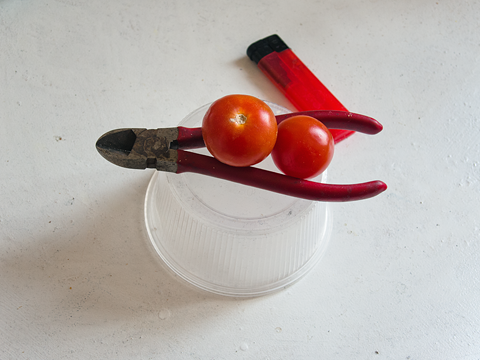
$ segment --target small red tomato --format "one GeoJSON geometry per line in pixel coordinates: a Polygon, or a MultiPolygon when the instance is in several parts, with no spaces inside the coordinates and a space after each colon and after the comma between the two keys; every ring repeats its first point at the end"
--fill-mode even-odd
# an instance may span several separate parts
{"type": "Polygon", "coordinates": [[[322,173],[328,166],[332,159],[334,151],[334,141],[330,132],[323,123],[311,117],[300,115],[287,118],[278,125],[278,132],[277,141],[272,153],[273,160],[278,169],[287,175],[302,179],[307,179],[315,177],[322,173]]]}
{"type": "Polygon", "coordinates": [[[229,95],[215,101],[206,112],[202,124],[202,133],[206,147],[216,159],[231,166],[242,167],[253,165],[265,159],[271,152],[275,145],[277,134],[277,125],[274,113],[266,103],[259,99],[248,95],[229,95]]]}

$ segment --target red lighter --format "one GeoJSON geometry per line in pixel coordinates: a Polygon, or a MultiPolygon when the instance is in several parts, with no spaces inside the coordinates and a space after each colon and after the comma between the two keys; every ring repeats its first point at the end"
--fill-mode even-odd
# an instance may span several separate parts
{"type": "MultiPolygon", "coordinates": [[[[247,50],[247,54],[251,60],[255,62],[261,70],[299,111],[318,110],[333,110],[348,111],[303,63],[285,43],[278,35],[272,35],[250,45],[247,50]]],[[[354,133],[353,131],[332,129],[331,132],[336,143],[346,138],[354,133]]]]}

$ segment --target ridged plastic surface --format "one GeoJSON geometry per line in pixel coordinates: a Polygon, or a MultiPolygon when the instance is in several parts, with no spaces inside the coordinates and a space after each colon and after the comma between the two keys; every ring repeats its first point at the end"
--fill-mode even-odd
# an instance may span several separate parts
{"type": "MultiPolygon", "coordinates": [[[[180,277],[199,288],[222,295],[241,297],[262,295],[275,291],[291,284],[307,273],[318,261],[325,251],[329,237],[329,217],[327,204],[298,199],[196,174],[173,174],[155,173],[148,187],[145,205],[146,226],[154,248],[165,264],[180,277]]],[[[208,105],[187,116],[181,124],[185,126],[199,126],[208,105]]],[[[270,158],[259,165],[270,170],[275,170],[270,158]]],[[[275,113],[285,110],[269,103],[275,113]]]]}

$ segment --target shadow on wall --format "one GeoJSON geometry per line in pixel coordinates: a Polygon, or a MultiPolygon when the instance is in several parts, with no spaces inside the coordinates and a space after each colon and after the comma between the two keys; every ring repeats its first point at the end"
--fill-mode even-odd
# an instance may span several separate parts
{"type": "MultiPolygon", "coordinates": [[[[16,331],[11,336],[18,334],[18,330],[36,324],[49,336],[62,335],[58,329],[83,326],[99,326],[105,323],[124,323],[132,319],[146,321],[152,325],[165,326],[167,317],[176,318],[167,325],[176,331],[191,327],[192,323],[187,316],[178,316],[191,303],[215,304],[222,301],[224,310],[226,301],[236,306],[232,299],[220,297],[192,289],[181,282],[163,268],[149,241],[143,219],[143,196],[139,197],[137,192],[129,192],[118,188],[101,197],[108,200],[88,210],[77,210],[68,214],[69,218],[77,219],[64,221],[72,227],[57,228],[50,223],[52,235],[39,237],[29,247],[4,254],[0,267],[4,292],[9,292],[8,301],[2,305],[7,315],[1,320],[16,331]]],[[[203,313],[219,316],[217,306],[207,306],[203,313]]],[[[139,193],[145,194],[147,184],[139,193]]],[[[132,184],[124,183],[126,189],[132,184]]]]}

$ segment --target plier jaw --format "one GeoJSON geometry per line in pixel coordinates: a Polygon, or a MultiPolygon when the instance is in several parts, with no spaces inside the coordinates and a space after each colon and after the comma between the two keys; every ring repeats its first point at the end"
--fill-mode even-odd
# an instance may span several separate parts
{"type": "Polygon", "coordinates": [[[154,168],[160,171],[173,172],[177,172],[177,167],[178,155],[177,151],[172,149],[172,144],[177,141],[179,134],[179,128],[148,129],[142,128],[129,128],[125,129],[118,129],[110,131],[99,138],[96,144],[97,151],[107,160],[119,166],[134,169],[139,169],[154,168]]]}

